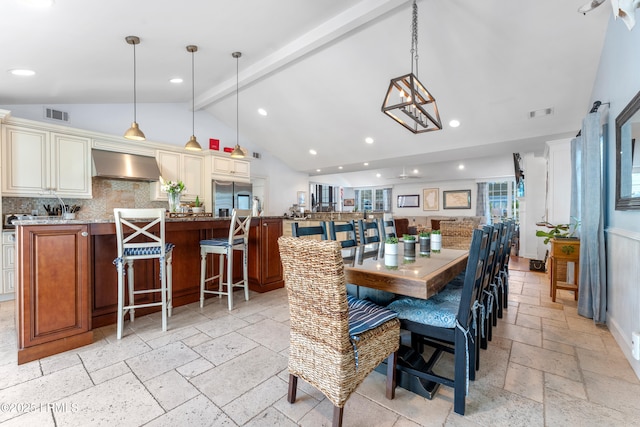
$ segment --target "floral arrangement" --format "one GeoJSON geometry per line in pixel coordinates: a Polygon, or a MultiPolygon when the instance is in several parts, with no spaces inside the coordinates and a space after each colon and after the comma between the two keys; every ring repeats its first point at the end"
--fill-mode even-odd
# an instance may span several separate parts
{"type": "Polygon", "coordinates": [[[166,181],[160,176],[161,190],[164,192],[171,194],[180,194],[186,191],[185,184],[181,181],[166,181]]]}

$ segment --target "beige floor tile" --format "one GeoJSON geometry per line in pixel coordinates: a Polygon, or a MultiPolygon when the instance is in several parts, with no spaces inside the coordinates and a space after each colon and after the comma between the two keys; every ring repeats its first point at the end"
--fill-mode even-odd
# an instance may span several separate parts
{"type": "Polygon", "coordinates": [[[520,314],[517,316],[516,325],[517,325],[534,329],[541,330],[541,317],[533,316],[525,314],[520,314]]]}
{"type": "Polygon", "coordinates": [[[175,369],[182,375],[182,376],[188,380],[196,376],[201,374],[214,367],[214,364],[213,364],[204,358],[201,357],[183,365],[175,369]]]}
{"type": "Polygon", "coordinates": [[[605,335],[610,334],[609,330],[604,326],[600,326],[595,324],[592,319],[588,319],[583,317],[579,317],[567,316],[567,322],[571,330],[594,334],[599,335],[605,335]]]}
{"type": "Polygon", "coordinates": [[[514,341],[540,347],[542,344],[542,335],[541,331],[521,326],[509,324],[505,323],[494,329],[493,334],[496,336],[510,339],[514,341]]]}
{"type": "Polygon", "coordinates": [[[211,363],[216,366],[220,365],[228,361],[257,347],[258,345],[255,341],[251,340],[236,332],[232,332],[206,342],[194,347],[192,349],[211,363]]]}
{"type": "Polygon", "coordinates": [[[197,396],[201,393],[192,385],[184,377],[174,370],[172,370],[155,377],[145,382],[144,385],[166,412],[174,408],[197,396]]]}
{"type": "Polygon", "coordinates": [[[550,350],[567,354],[575,357],[575,347],[567,344],[562,343],[555,341],[543,340],[543,348],[550,350]]]}
{"type": "Polygon", "coordinates": [[[196,352],[181,342],[176,342],[165,346],[131,358],[127,359],[126,363],[140,380],[144,382],[150,379],[187,363],[200,357],[196,352]]]}
{"type": "Polygon", "coordinates": [[[505,380],[504,389],[541,403],[543,402],[543,391],[544,387],[543,376],[543,372],[539,370],[530,368],[525,366],[513,363],[509,363],[505,380]]]}
{"type": "MultiPolygon", "coordinates": [[[[40,377],[42,374],[39,361],[35,361],[17,366],[17,356],[16,358],[16,362],[3,365],[0,366],[0,389],[5,389],[14,385],[40,377]]],[[[17,355],[16,347],[13,347],[12,352],[17,355]]]]}
{"type": "MultiPolygon", "coordinates": [[[[636,376],[631,366],[624,357],[614,356],[607,353],[596,352],[577,347],[576,350],[581,369],[585,371],[589,371],[599,375],[603,375],[611,378],[615,378],[627,381],[636,384],[640,384],[640,382],[636,376]]],[[[640,399],[638,405],[640,406],[640,399]]]]}
{"type": "Polygon", "coordinates": [[[204,333],[201,332],[194,335],[182,339],[182,342],[186,345],[193,348],[194,347],[198,345],[211,340],[211,336],[208,335],[204,333]]]}
{"type": "MultiPolygon", "coordinates": [[[[273,404],[273,407],[283,414],[289,419],[297,422],[316,406],[321,401],[304,392],[300,386],[302,381],[298,379],[298,387],[296,395],[296,400],[293,404],[288,402],[287,395],[281,398],[273,404]]],[[[324,399],[323,395],[320,399],[324,399]]]]}
{"type": "Polygon", "coordinates": [[[521,304],[518,310],[519,314],[524,314],[536,316],[554,320],[563,321],[565,320],[565,314],[564,310],[538,306],[535,305],[521,304]]]}
{"type": "Polygon", "coordinates": [[[510,301],[515,301],[522,304],[537,305],[541,304],[540,303],[540,297],[538,296],[533,296],[517,294],[510,293],[508,297],[510,301]]]}
{"type": "Polygon", "coordinates": [[[394,427],[419,427],[422,425],[402,416],[401,415],[393,426],[394,427]]]}
{"type": "Polygon", "coordinates": [[[599,335],[597,335],[569,330],[561,328],[557,328],[552,326],[548,326],[543,329],[543,336],[545,340],[555,341],[591,350],[593,351],[606,352],[603,342],[599,335]]]}
{"type": "Polygon", "coordinates": [[[210,320],[207,322],[196,325],[199,330],[214,338],[227,334],[249,325],[249,323],[232,315],[226,315],[210,320]]]}
{"type": "Polygon", "coordinates": [[[543,330],[547,327],[551,326],[556,328],[567,329],[569,328],[568,323],[564,320],[557,320],[545,318],[541,318],[542,320],[542,326],[543,330]]]}
{"type": "Polygon", "coordinates": [[[90,425],[141,425],[160,415],[164,412],[160,406],[140,382],[133,374],[126,374],[118,377],[64,398],[59,402],[77,406],[78,410],[63,412],[56,414],[56,422],[60,425],[71,425],[75,426],[90,425]]]}
{"type": "Polygon", "coordinates": [[[581,381],[581,375],[576,358],[573,356],[517,342],[514,342],[512,348],[510,362],[520,364],[532,368],[562,376],[578,381],[581,381]]]}
{"type": "Polygon", "coordinates": [[[587,400],[584,384],[582,381],[576,381],[560,376],[549,373],[544,373],[545,387],[552,390],[580,399],[587,400]]]}
{"type": "Polygon", "coordinates": [[[633,383],[604,376],[588,371],[584,371],[584,379],[588,397],[590,401],[600,404],[609,408],[623,412],[628,416],[640,421],[640,407],[638,395],[640,397],[640,387],[635,378],[633,383]]]}
{"type": "Polygon", "coordinates": [[[545,400],[545,418],[548,426],[591,426],[595,427],[606,426],[620,426],[625,425],[625,416],[621,412],[578,398],[549,389],[547,389],[545,400]]]}
{"type": "Polygon", "coordinates": [[[81,361],[76,351],[72,350],[47,357],[40,359],[40,365],[43,375],[46,375],[59,370],[67,368],[71,366],[77,365],[81,363],[81,361]]]}
{"type": "Polygon", "coordinates": [[[280,372],[287,366],[287,359],[263,347],[258,347],[224,364],[217,366],[202,374],[191,379],[191,382],[213,402],[220,407],[225,405],[250,390],[257,385],[280,372]]]}
{"type": "Polygon", "coordinates": [[[284,382],[278,377],[271,377],[264,382],[256,386],[226,405],[222,407],[223,411],[235,422],[239,425],[243,425],[276,402],[287,395],[288,388],[288,384],[284,382]]]}
{"type": "Polygon", "coordinates": [[[182,327],[184,328],[170,330],[152,339],[146,340],[146,342],[150,347],[155,349],[178,341],[183,341],[183,340],[201,333],[199,330],[192,326],[190,327],[182,327]]]}
{"type": "Polygon", "coordinates": [[[56,425],[53,416],[53,412],[48,410],[36,410],[1,423],[3,427],[24,427],[28,426],[49,427],[55,427],[56,425]]]}
{"type": "Polygon", "coordinates": [[[289,427],[294,427],[298,425],[292,421],[283,414],[273,407],[269,407],[264,411],[248,422],[245,426],[250,427],[262,427],[266,426],[289,427]]]}
{"type": "Polygon", "coordinates": [[[163,427],[186,426],[194,427],[201,426],[214,426],[227,427],[237,426],[234,422],[208,399],[202,395],[198,396],[186,402],[165,414],[158,417],[144,426],[149,427],[163,427]]]}
{"type": "MultiPolygon", "coordinates": [[[[343,418],[343,427],[356,426],[369,426],[392,427],[399,418],[398,414],[391,411],[386,410],[376,403],[354,392],[345,404],[343,418]]],[[[299,422],[300,427],[314,427],[322,425],[331,425],[331,421],[333,414],[333,404],[326,398],[305,415],[299,422]]]]}
{"type": "Polygon", "coordinates": [[[523,285],[521,294],[524,295],[536,297],[540,298],[541,291],[539,286],[531,286],[523,285]]]}
{"type": "Polygon", "coordinates": [[[237,331],[240,334],[276,352],[281,351],[289,347],[290,333],[290,328],[283,324],[270,319],[265,319],[263,322],[252,324],[237,331]]]}
{"type": "Polygon", "coordinates": [[[95,384],[99,384],[117,377],[123,375],[127,373],[131,373],[131,369],[129,367],[123,360],[114,364],[97,370],[90,373],[91,379],[95,384]]]}
{"type": "Polygon", "coordinates": [[[84,365],[88,372],[92,372],[136,356],[143,353],[147,352],[152,349],[136,335],[125,336],[120,340],[115,340],[108,345],[103,345],[85,350],[84,348],[80,349],[79,355],[82,360],[84,365]]]}

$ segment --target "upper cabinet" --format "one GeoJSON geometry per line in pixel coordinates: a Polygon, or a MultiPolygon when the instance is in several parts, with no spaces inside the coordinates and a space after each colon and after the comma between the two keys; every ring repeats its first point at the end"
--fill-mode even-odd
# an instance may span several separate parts
{"type": "MultiPolygon", "coordinates": [[[[202,200],[205,195],[204,176],[204,157],[197,155],[171,151],[157,150],[156,157],[161,173],[162,178],[166,181],[184,181],[186,192],[182,195],[181,200],[186,201],[193,201],[198,195],[202,200]]],[[[161,191],[161,185],[159,182],[155,184],[155,190],[152,196],[154,200],[167,200],[167,193],[161,191]]]]}
{"type": "Polygon", "coordinates": [[[250,161],[235,159],[223,157],[212,156],[212,175],[224,176],[236,180],[244,180],[248,181],[250,177],[250,161]]]}
{"type": "Polygon", "coordinates": [[[10,125],[3,125],[2,149],[3,169],[2,190],[3,196],[26,197],[51,197],[51,190],[61,197],[84,198],[92,198],[91,173],[91,146],[89,138],[68,134],[47,131],[40,129],[10,125]]]}

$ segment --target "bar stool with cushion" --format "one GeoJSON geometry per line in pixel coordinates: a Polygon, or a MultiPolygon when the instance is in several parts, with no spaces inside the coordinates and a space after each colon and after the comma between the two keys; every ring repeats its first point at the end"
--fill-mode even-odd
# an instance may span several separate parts
{"type": "Polygon", "coordinates": [[[251,220],[251,210],[239,210],[233,209],[228,238],[217,238],[204,240],[200,240],[201,258],[200,291],[200,308],[204,306],[205,294],[215,294],[219,296],[228,295],[228,309],[233,310],[233,287],[244,287],[245,301],[249,301],[248,276],[248,267],[247,260],[249,231],[251,220]],[[233,283],[233,259],[234,251],[242,251],[243,278],[237,282],[233,283]],[[219,267],[218,274],[207,278],[206,275],[208,254],[219,254],[219,267]],[[212,282],[218,278],[218,290],[214,290],[207,288],[207,282],[212,282]],[[226,292],[224,288],[223,278],[225,273],[224,262],[226,256],[226,292]]]}
{"type": "Polygon", "coordinates": [[[167,331],[167,317],[171,315],[172,299],[172,250],[174,245],[165,241],[165,209],[123,209],[115,208],[114,213],[117,243],[117,257],[114,261],[118,271],[118,278],[117,339],[121,339],[125,316],[128,312],[131,323],[135,321],[135,309],[147,307],[160,306],[162,314],[162,330],[167,331]],[[134,290],[134,260],[158,259],[160,266],[160,287],[140,290],[134,290]],[[135,295],[160,293],[160,301],[144,302],[135,302],[135,295]],[[124,264],[127,264],[128,305],[124,304],[125,286],[124,277],[125,273],[124,264]],[[157,226],[159,231],[152,231],[157,226]]]}
{"type": "Polygon", "coordinates": [[[301,378],[322,392],[334,405],[333,426],[341,425],[344,405],[350,396],[375,367],[388,358],[387,369],[386,397],[393,400],[395,390],[397,351],[399,347],[399,322],[394,313],[375,304],[347,296],[341,247],[338,242],[288,237],[280,237],[278,241],[289,303],[290,316],[289,377],[288,401],[293,404],[296,399],[297,379],[301,378]]]}

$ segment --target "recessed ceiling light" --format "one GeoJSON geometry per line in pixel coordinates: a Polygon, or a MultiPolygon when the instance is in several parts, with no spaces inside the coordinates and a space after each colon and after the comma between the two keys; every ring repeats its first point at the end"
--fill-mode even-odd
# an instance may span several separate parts
{"type": "Polygon", "coordinates": [[[176,84],[183,83],[183,79],[178,77],[174,78],[169,79],[170,83],[176,84]]]}
{"type": "Polygon", "coordinates": [[[365,138],[365,142],[368,144],[373,144],[374,140],[372,139],[374,138],[369,137],[365,138]]]}
{"type": "Polygon", "coordinates": [[[464,164],[459,164],[458,167],[459,171],[460,170],[466,169],[465,168],[464,164]]]}
{"type": "Polygon", "coordinates": [[[8,71],[10,72],[10,73],[16,76],[32,76],[36,74],[35,71],[27,69],[13,69],[8,71]]]}
{"type": "Polygon", "coordinates": [[[380,172],[379,174],[378,172],[376,175],[377,178],[380,178],[381,176],[380,172]]]}
{"type": "Polygon", "coordinates": [[[415,174],[419,173],[419,170],[418,169],[414,169],[413,172],[415,174]]]}
{"type": "Polygon", "coordinates": [[[460,122],[458,120],[454,119],[449,122],[450,127],[455,128],[459,126],[460,126],[460,122]]]}
{"type": "Polygon", "coordinates": [[[366,162],[362,165],[367,166],[370,164],[367,162],[366,162]]]}
{"type": "Polygon", "coordinates": [[[310,149],[309,152],[311,155],[317,155],[317,151],[313,149],[310,149]]]}
{"type": "Polygon", "coordinates": [[[316,169],[316,172],[321,172],[321,169],[316,169]]]}
{"type": "Polygon", "coordinates": [[[267,114],[268,114],[266,110],[262,108],[260,108],[257,110],[259,114],[263,116],[267,116],[267,114]]]}
{"type": "Polygon", "coordinates": [[[338,169],[342,170],[343,168],[343,166],[339,166],[338,169]]]}

